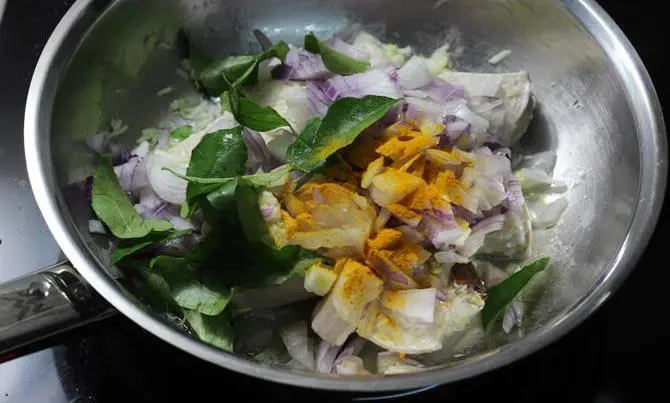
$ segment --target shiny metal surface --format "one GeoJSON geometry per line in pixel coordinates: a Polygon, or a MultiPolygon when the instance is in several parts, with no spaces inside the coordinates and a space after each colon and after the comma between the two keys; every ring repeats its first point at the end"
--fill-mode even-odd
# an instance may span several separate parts
{"type": "Polygon", "coordinates": [[[61,263],[36,273],[28,275],[0,284],[0,355],[14,351],[19,348],[52,335],[87,323],[108,316],[112,311],[68,263],[61,263]]]}
{"type": "Polygon", "coordinates": [[[504,365],[541,348],[570,330],[596,309],[623,282],[645,247],[658,217],[664,193],[667,164],[667,148],[661,110],[646,71],[630,44],[601,8],[589,0],[539,1],[486,0],[420,1],[393,4],[383,1],[293,1],[291,7],[271,1],[119,1],[107,10],[106,2],[81,0],[74,5],[53,33],[36,68],[27,103],[25,123],[25,146],[31,185],[43,215],[66,255],[97,291],[127,316],[157,336],[201,358],[239,372],[274,381],[311,387],[350,390],[381,390],[400,389],[457,380],[504,365]],[[464,55],[455,62],[459,69],[494,70],[483,61],[501,49],[511,49],[514,54],[495,70],[528,69],[540,107],[535,120],[523,142],[526,150],[557,149],[556,177],[572,184],[568,194],[571,204],[558,228],[539,235],[535,253],[551,255],[555,263],[546,292],[542,292],[525,325],[526,335],[517,340],[495,337],[492,342],[466,359],[410,375],[347,379],[268,368],[214,349],[179,333],[138,308],[103,267],[104,253],[92,243],[86,232],[86,206],[61,190],[91,173],[93,159],[81,146],[81,139],[105,125],[110,118],[120,117],[131,126],[130,135],[151,124],[169,101],[155,97],[155,90],[174,83],[178,91],[186,91],[187,84],[176,80],[177,51],[168,51],[157,43],[170,44],[180,24],[208,46],[232,49],[248,47],[251,28],[262,28],[270,37],[295,41],[308,29],[323,35],[356,21],[391,40],[428,51],[448,38],[465,47],[464,55]]]}

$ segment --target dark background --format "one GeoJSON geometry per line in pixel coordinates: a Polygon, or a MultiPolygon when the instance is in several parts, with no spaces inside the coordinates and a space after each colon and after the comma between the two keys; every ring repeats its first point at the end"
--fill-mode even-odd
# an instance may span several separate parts
{"type": "MultiPolygon", "coordinates": [[[[664,394],[665,350],[660,341],[668,338],[665,331],[664,290],[665,265],[663,249],[668,232],[668,214],[663,214],[650,245],[636,269],[618,292],[596,313],[583,324],[556,343],[521,361],[484,375],[403,398],[407,401],[500,402],[634,402],[651,400],[653,394],[664,394]]],[[[64,335],[41,346],[55,346],[53,352],[65,402],[157,402],[183,400],[189,402],[236,399],[348,401],[361,396],[292,388],[258,380],[227,371],[195,359],[151,336],[121,316],[64,335]]],[[[10,129],[20,133],[26,93],[33,68],[43,45],[60,17],[73,1],[9,0],[0,29],[0,93],[5,116],[14,116],[10,129]]],[[[666,111],[670,94],[666,64],[663,60],[667,47],[668,20],[663,9],[664,1],[644,0],[601,0],[601,4],[625,32],[648,68],[666,111]]],[[[7,391],[0,378],[0,402],[33,403],[21,398],[24,393],[19,387],[7,391]]],[[[51,400],[43,403],[56,403],[62,400],[51,400]]]]}

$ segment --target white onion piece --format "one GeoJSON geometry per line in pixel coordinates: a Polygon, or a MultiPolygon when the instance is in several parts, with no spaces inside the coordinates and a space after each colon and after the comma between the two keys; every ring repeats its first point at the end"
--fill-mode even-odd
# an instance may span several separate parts
{"type": "Polygon", "coordinates": [[[360,357],[352,356],[343,358],[334,364],[334,373],[341,375],[360,375],[369,373],[364,367],[364,362],[360,357]]]}
{"type": "Polygon", "coordinates": [[[384,375],[406,373],[416,372],[424,369],[424,365],[416,361],[405,357],[401,357],[398,353],[387,351],[385,352],[378,353],[377,358],[377,372],[384,375]]]}
{"type": "Polygon", "coordinates": [[[506,310],[503,317],[502,327],[505,333],[510,333],[514,327],[520,327],[522,323],[523,315],[523,304],[519,301],[513,301],[510,305],[506,310]]]}
{"type": "Polygon", "coordinates": [[[432,83],[433,79],[434,78],[427,65],[424,58],[417,56],[412,56],[398,71],[398,75],[397,79],[398,83],[403,90],[412,90],[426,86],[432,83]]]}
{"type": "Polygon", "coordinates": [[[548,204],[541,201],[529,205],[529,207],[533,228],[538,229],[546,229],[551,228],[556,225],[569,203],[565,197],[562,197],[548,204]]]}
{"type": "Polygon", "coordinates": [[[403,95],[394,81],[382,70],[374,69],[366,72],[345,76],[336,76],[324,82],[321,87],[324,93],[329,99],[333,101],[343,97],[356,97],[358,98],[369,95],[373,95],[384,96],[396,99],[402,98],[403,95]]]}
{"type": "Polygon", "coordinates": [[[434,320],[436,297],[436,288],[427,288],[425,289],[399,290],[392,290],[383,292],[380,300],[382,308],[390,312],[392,316],[401,318],[408,321],[424,323],[432,323],[434,320]]]}
{"type": "Polygon", "coordinates": [[[524,192],[540,192],[545,191],[551,188],[552,191],[562,192],[566,190],[566,185],[562,182],[554,179],[543,170],[539,168],[523,168],[514,173],[519,180],[522,188],[524,192]]]}
{"type": "Polygon", "coordinates": [[[451,133],[452,132],[462,132],[466,130],[470,125],[470,123],[464,120],[458,120],[454,122],[450,122],[446,124],[446,128],[447,132],[451,133]]]}
{"type": "Polygon", "coordinates": [[[471,228],[473,232],[482,232],[487,234],[493,232],[498,231],[502,229],[505,221],[505,215],[499,214],[494,216],[486,218],[481,221],[471,228]]]}
{"type": "Polygon", "coordinates": [[[408,225],[402,225],[395,228],[395,229],[402,233],[405,238],[409,241],[415,243],[421,243],[425,241],[426,237],[420,232],[414,228],[413,228],[408,225]]]}
{"type": "Polygon", "coordinates": [[[103,234],[101,235],[107,234],[107,232],[103,224],[100,220],[94,219],[90,219],[89,218],[88,223],[89,232],[93,234],[103,234]]]}
{"type": "Polygon", "coordinates": [[[457,263],[464,264],[468,263],[469,259],[460,255],[452,250],[444,250],[434,254],[435,259],[439,262],[445,264],[450,264],[452,265],[457,263]]]}
{"type": "Polygon", "coordinates": [[[176,230],[180,231],[187,230],[194,230],[196,229],[193,223],[178,216],[172,216],[168,218],[168,220],[176,230]]]}
{"type": "Polygon", "coordinates": [[[308,368],[313,370],[315,367],[315,360],[313,347],[309,336],[307,324],[303,321],[301,321],[280,330],[280,336],[290,356],[308,368]]]}
{"type": "Polygon", "coordinates": [[[163,169],[164,168],[169,168],[180,174],[185,174],[188,166],[188,160],[186,161],[162,150],[154,150],[146,159],[147,173],[150,184],[156,194],[162,199],[174,204],[182,204],[186,199],[186,195],[187,181],[186,181],[163,169]]]}
{"type": "Polygon", "coordinates": [[[324,373],[332,373],[335,361],[341,346],[332,345],[326,341],[322,340],[319,345],[317,350],[316,357],[316,371],[324,373]]]}

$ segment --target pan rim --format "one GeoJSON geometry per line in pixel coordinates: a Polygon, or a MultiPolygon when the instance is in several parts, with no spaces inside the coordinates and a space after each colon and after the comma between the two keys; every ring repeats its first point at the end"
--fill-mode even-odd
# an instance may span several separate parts
{"type": "Polygon", "coordinates": [[[640,150],[640,185],[638,189],[638,199],[628,233],[620,249],[610,262],[608,271],[602,274],[587,293],[561,316],[553,319],[545,326],[519,340],[499,348],[494,356],[482,356],[464,360],[455,365],[436,367],[419,373],[390,376],[354,377],[339,378],[333,375],[312,373],[308,374],[269,367],[229,354],[180,333],[136,306],[120,289],[86,248],[72,229],[72,225],[60,210],[53,182],[48,142],[39,141],[49,130],[47,118],[54,99],[44,98],[45,90],[52,82],[58,54],[71,33],[72,27],[88,13],[94,0],[78,0],[64,16],[50,37],[40,57],[32,78],[26,104],[24,124],[24,139],[27,168],[32,190],[41,212],[50,230],[65,254],[96,291],[127,317],[161,339],[197,357],[231,370],[266,380],[303,387],[347,391],[387,391],[421,387],[427,385],[457,381],[501,367],[528,355],[555,341],[574,328],[594,312],[621,284],[634,268],[650,239],[659,217],[665,193],[667,169],[667,144],[665,126],[660,104],[651,80],[638,54],[620,29],[601,7],[591,0],[562,0],[558,1],[595,37],[610,59],[616,54],[618,64],[616,68],[628,93],[635,91],[636,95],[630,102],[636,121],[638,135],[640,150]]]}

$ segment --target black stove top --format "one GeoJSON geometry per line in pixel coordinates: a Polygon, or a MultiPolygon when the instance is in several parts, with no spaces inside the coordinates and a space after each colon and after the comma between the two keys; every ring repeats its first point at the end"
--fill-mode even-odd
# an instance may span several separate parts
{"type": "MultiPolygon", "coordinates": [[[[295,388],[259,380],[222,369],[192,357],[150,335],[120,315],[93,325],[65,334],[36,346],[31,354],[0,364],[0,403],[129,402],[199,401],[240,399],[232,393],[243,393],[245,399],[348,401],[355,400],[373,400],[392,397],[402,401],[505,402],[543,402],[548,401],[613,403],[651,400],[652,394],[664,392],[660,374],[664,370],[654,368],[662,354],[661,339],[666,337],[656,325],[664,320],[661,309],[663,296],[656,285],[665,268],[659,267],[664,236],[669,235],[667,212],[661,219],[655,235],[638,267],[618,292],[590,319],[556,343],[529,357],[506,367],[465,381],[394,396],[338,393],[295,388]]],[[[0,136],[14,138],[14,149],[9,152],[0,147],[0,178],[4,175],[3,170],[13,172],[15,182],[25,187],[25,175],[21,141],[23,108],[31,74],[40,52],[51,31],[73,0],[9,0],[0,30],[0,136]]],[[[601,4],[620,25],[637,49],[649,70],[664,105],[670,100],[670,87],[660,60],[665,48],[662,3],[652,0],[601,0],[601,4]]],[[[15,266],[17,257],[7,251],[8,245],[0,244],[0,278],[4,280],[15,266]]],[[[17,213],[35,215],[34,201],[11,206],[17,213]]],[[[39,221],[39,233],[28,235],[31,240],[41,236],[45,227],[39,221]]],[[[4,230],[0,212],[0,240],[4,230]]]]}

